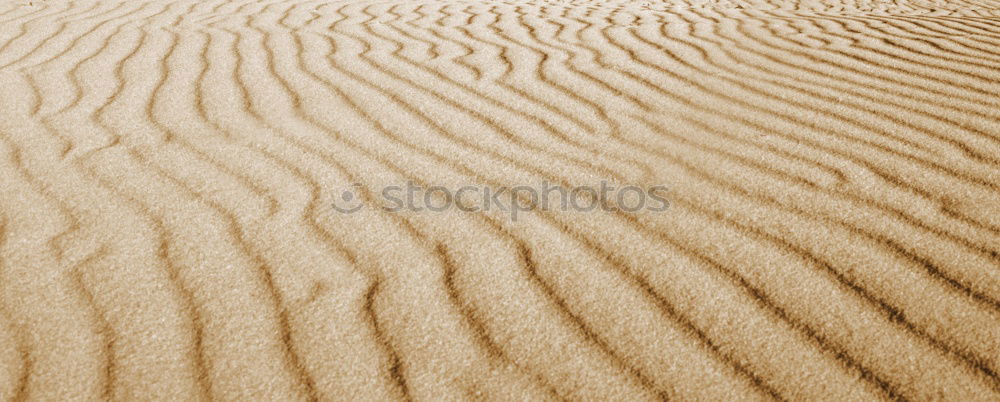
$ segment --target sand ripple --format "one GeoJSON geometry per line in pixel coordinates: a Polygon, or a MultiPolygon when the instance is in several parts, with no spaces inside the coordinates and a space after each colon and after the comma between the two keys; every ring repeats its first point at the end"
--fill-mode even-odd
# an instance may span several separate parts
{"type": "Polygon", "coordinates": [[[990,0],[721,0],[717,1],[311,0],[0,0],[0,372],[0,400],[187,400],[586,399],[998,400],[1000,390],[1000,3],[990,0]],[[339,188],[357,182],[362,199],[374,200],[386,184],[513,186],[548,182],[572,187],[601,181],[644,186],[669,185],[671,208],[663,213],[532,211],[514,223],[504,213],[392,214],[369,208],[347,216],[330,209],[339,188]]]}

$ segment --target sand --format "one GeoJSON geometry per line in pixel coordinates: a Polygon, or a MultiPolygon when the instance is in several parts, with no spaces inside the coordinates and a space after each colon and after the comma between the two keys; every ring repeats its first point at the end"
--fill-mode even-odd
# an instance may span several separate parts
{"type": "Polygon", "coordinates": [[[992,0],[658,0],[640,1],[526,0],[259,0],[1,0],[0,16],[0,400],[768,400],[999,400],[1000,385],[1000,3],[992,0]],[[409,182],[426,187],[598,186],[666,186],[666,211],[580,211],[534,208],[514,218],[506,211],[387,212],[376,205],[385,187],[409,182]],[[363,208],[352,213],[337,212],[345,191],[363,208]]]}

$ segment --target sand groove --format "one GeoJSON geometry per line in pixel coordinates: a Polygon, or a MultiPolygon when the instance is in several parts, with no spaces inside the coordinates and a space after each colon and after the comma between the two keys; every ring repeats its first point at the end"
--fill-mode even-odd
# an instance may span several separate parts
{"type": "Polygon", "coordinates": [[[988,0],[922,1],[803,1],[294,0],[0,0],[0,207],[0,400],[69,399],[433,400],[438,399],[902,399],[995,400],[1000,397],[1000,46],[999,2],[988,0]],[[394,214],[370,208],[342,215],[330,207],[353,182],[359,198],[374,206],[384,185],[535,187],[543,181],[560,185],[669,185],[671,208],[664,213],[530,211],[513,221],[502,211],[394,214]]]}

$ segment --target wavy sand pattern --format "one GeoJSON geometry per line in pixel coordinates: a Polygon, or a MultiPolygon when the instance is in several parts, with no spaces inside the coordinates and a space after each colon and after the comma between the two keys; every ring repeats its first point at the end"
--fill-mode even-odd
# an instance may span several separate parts
{"type": "Polygon", "coordinates": [[[0,400],[194,400],[579,399],[1000,400],[1000,3],[993,0],[615,0],[256,0],[2,0],[0,4],[0,335],[0,400]],[[533,211],[512,222],[504,213],[390,214],[371,208],[343,215],[330,209],[338,188],[353,182],[370,201],[387,182],[424,184],[510,186],[548,182],[571,186],[606,180],[619,184],[670,185],[670,209],[663,213],[533,211]]]}

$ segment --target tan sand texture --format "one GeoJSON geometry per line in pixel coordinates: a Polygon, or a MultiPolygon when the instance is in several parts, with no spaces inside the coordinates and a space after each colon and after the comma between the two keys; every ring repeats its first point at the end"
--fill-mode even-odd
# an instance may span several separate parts
{"type": "Polygon", "coordinates": [[[830,400],[1000,400],[1000,2],[992,0],[680,0],[673,1],[314,0],[0,0],[0,400],[830,400]],[[515,221],[503,212],[392,213],[371,207],[347,215],[331,208],[350,183],[364,202],[375,201],[384,186],[410,181],[425,186],[593,185],[603,180],[620,185],[669,186],[667,212],[529,210],[515,221]]]}

